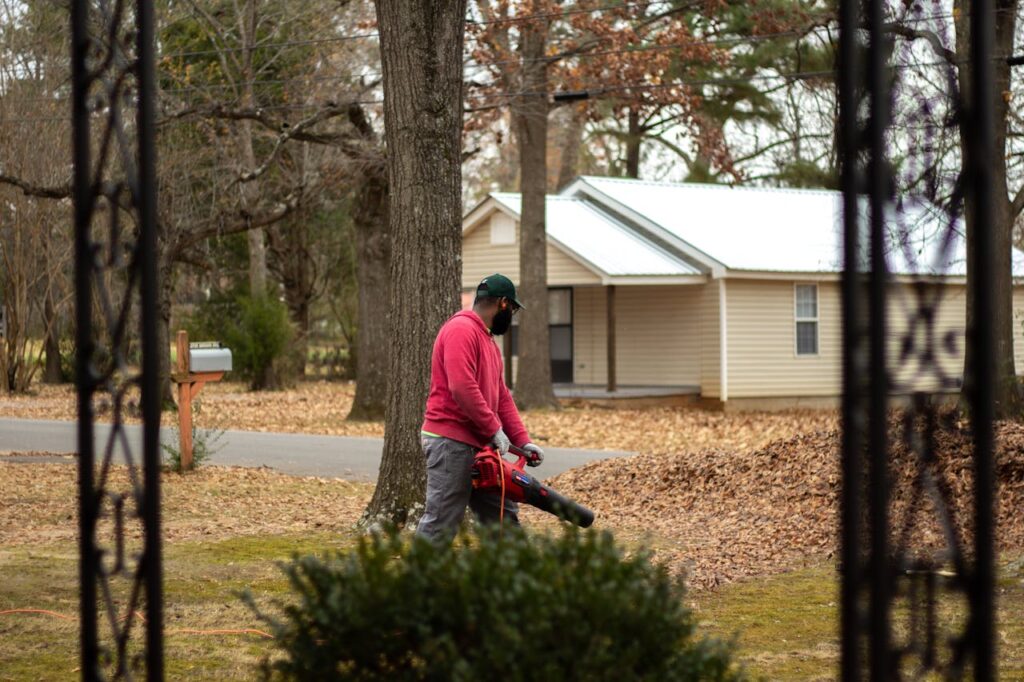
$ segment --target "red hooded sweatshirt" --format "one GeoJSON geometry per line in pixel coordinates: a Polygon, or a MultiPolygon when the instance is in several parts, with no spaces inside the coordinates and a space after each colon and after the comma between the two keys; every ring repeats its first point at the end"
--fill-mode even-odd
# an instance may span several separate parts
{"type": "Polygon", "coordinates": [[[464,310],[451,317],[440,329],[432,351],[431,382],[422,429],[425,433],[441,436],[481,448],[488,444],[501,427],[514,445],[521,446],[529,442],[529,436],[504,381],[502,354],[495,340],[481,318],[471,310],[464,310]]]}

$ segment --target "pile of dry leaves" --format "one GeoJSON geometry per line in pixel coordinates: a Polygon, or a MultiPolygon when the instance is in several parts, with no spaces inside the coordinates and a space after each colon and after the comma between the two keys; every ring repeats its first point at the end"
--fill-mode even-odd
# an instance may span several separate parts
{"type": "MultiPolygon", "coordinates": [[[[606,526],[646,534],[662,560],[688,573],[692,583],[703,588],[749,576],[776,572],[830,557],[837,549],[840,431],[832,429],[806,433],[748,452],[720,449],[673,455],[640,455],[632,458],[597,461],[554,478],[552,486],[596,510],[606,526]]],[[[997,475],[999,480],[997,521],[999,544],[1006,549],[1024,549],[1024,429],[1020,423],[1001,423],[998,427],[997,475]]],[[[892,526],[899,530],[912,512],[914,516],[911,546],[934,549],[943,543],[941,526],[935,520],[935,508],[927,494],[915,503],[916,456],[907,448],[901,423],[895,417],[891,429],[894,442],[892,468],[892,526]]],[[[939,487],[947,494],[960,541],[970,540],[964,520],[970,518],[972,466],[969,434],[962,424],[945,422],[936,436],[937,463],[931,469],[939,487]]]]}

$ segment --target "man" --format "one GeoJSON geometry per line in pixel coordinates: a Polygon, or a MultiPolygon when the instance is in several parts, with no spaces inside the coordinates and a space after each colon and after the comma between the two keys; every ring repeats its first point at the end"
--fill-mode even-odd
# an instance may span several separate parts
{"type": "MultiPolygon", "coordinates": [[[[500,496],[472,489],[471,473],[476,453],[489,444],[504,457],[512,443],[527,452],[529,466],[538,466],[543,460],[543,450],[532,443],[504,381],[502,353],[494,338],[509,332],[513,315],[522,308],[511,280],[499,273],[483,279],[477,289],[473,307],[455,314],[440,329],[433,348],[431,367],[431,382],[422,429],[422,441],[427,467],[426,507],[416,533],[434,539],[449,540],[456,531],[468,504],[482,523],[493,523],[499,520],[501,503],[500,496]]],[[[518,525],[518,504],[506,498],[503,517],[518,525]]]]}

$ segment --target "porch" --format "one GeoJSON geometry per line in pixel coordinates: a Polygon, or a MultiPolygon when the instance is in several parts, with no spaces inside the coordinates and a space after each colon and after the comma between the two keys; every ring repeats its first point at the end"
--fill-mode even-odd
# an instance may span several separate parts
{"type": "Polygon", "coordinates": [[[686,397],[695,397],[700,395],[700,387],[696,385],[672,386],[619,385],[613,390],[609,390],[607,385],[601,385],[566,383],[557,383],[553,385],[556,397],[560,399],[574,399],[591,400],[686,397]]]}

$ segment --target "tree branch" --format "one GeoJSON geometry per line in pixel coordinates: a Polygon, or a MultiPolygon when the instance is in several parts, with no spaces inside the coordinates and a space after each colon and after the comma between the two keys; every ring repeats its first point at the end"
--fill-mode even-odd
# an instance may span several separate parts
{"type": "Polygon", "coordinates": [[[180,251],[211,237],[232,235],[253,229],[269,226],[283,219],[296,210],[301,202],[302,192],[298,190],[292,192],[265,213],[254,215],[248,215],[243,212],[240,218],[227,222],[221,221],[198,230],[190,232],[183,236],[179,244],[180,251]]]}
{"type": "Polygon", "coordinates": [[[1011,218],[1015,219],[1018,216],[1024,211],[1024,185],[1017,192],[1014,197],[1011,204],[1011,218]]]}
{"type": "Polygon", "coordinates": [[[883,30],[911,41],[922,39],[928,42],[933,52],[940,58],[952,65],[956,64],[957,59],[955,53],[943,45],[941,39],[935,32],[928,30],[921,30],[902,24],[895,22],[884,25],[883,30]]]}
{"type": "MultiPolygon", "coordinates": [[[[292,126],[282,122],[281,132],[271,152],[261,165],[256,168],[242,173],[238,177],[239,182],[250,182],[257,179],[265,173],[276,159],[285,144],[292,139],[307,141],[314,141],[307,138],[307,130],[319,123],[341,115],[347,112],[336,106],[330,105],[319,110],[312,115],[292,126]]],[[[341,142],[342,136],[335,136],[337,142],[341,142]]],[[[317,135],[316,138],[322,140],[323,136],[317,135]]],[[[332,142],[325,142],[321,141],[320,144],[329,144],[332,142]]]]}
{"type": "Polygon", "coordinates": [[[0,184],[4,184],[13,186],[19,189],[27,196],[51,199],[60,199],[69,198],[72,194],[72,186],[70,182],[64,185],[52,187],[47,187],[35,184],[20,178],[0,173],[0,184]]]}

